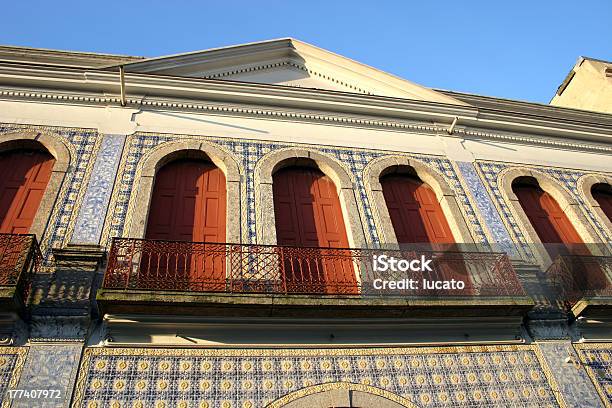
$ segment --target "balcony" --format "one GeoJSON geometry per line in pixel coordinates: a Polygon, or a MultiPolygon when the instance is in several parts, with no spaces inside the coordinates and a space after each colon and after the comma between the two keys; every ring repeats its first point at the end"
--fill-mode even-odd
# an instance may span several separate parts
{"type": "Polygon", "coordinates": [[[501,253],[444,251],[410,251],[363,249],[309,248],[298,247],[184,242],[114,238],[110,251],[102,288],[98,291],[97,300],[103,313],[187,314],[237,316],[277,316],[356,317],[377,316],[392,317],[445,316],[454,315],[459,316],[522,315],[534,305],[526,295],[507,256],[501,253]],[[464,288],[427,289],[422,287],[408,290],[387,288],[381,289],[382,281],[401,280],[408,277],[406,272],[379,272],[373,269],[373,256],[382,254],[400,259],[432,259],[431,271],[409,273],[409,277],[420,283],[425,279],[429,281],[462,280],[466,282],[464,288]]]}
{"type": "Polygon", "coordinates": [[[602,316],[609,316],[612,309],[612,256],[572,255],[558,255],[547,271],[548,276],[554,287],[557,297],[566,309],[576,317],[587,315],[591,317],[602,316]]]}
{"type": "Polygon", "coordinates": [[[19,313],[23,312],[25,305],[31,286],[33,274],[39,269],[42,257],[35,235],[28,235],[6,234],[2,233],[0,236],[0,311],[5,312],[15,312],[19,313]]]}

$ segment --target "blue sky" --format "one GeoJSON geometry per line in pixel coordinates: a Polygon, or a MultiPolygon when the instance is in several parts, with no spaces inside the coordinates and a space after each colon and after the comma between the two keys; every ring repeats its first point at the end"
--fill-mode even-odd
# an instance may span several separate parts
{"type": "Polygon", "coordinates": [[[612,0],[568,1],[564,0],[466,1],[307,1],[167,1],[28,1],[10,1],[2,6],[3,21],[0,27],[0,44],[149,56],[155,56],[290,36],[335,52],[426,86],[507,98],[547,103],[580,55],[612,61],[612,0]]]}

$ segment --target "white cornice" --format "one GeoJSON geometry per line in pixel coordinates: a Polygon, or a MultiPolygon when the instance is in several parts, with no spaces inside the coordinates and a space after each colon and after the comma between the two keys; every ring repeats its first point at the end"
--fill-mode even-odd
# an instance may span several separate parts
{"type": "MultiPolygon", "coordinates": [[[[446,121],[455,116],[476,116],[476,110],[466,105],[455,105],[380,96],[274,85],[246,83],[228,81],[144,74],[127,73],[125,77],[128,95],[142,95],[180,99],[240,103],[344,112],[363,113],[385,116],[415,116],[424,119],[446,121]]],[[[59,69],[43,67],[27,67],[9,64],[0,64],[0,86],[34,89],[48,89],[85,92],[119,94],[119,76],[117,72],[86,70],[59,69]]]]}
{"type": "MultiPolygon", "coordinates": [[[[406,131],[444,132],[455,117],[459,117],[459,123],[465,130],[457,129],[456,135],[461,137],[503,140],[513,143],[524,143],[603,152],[611,152],[612,128],[612,115],[589,115],[599,120],[592,123],[564,118],[560,115],[545,117],[546,108],[538,105],[533,109],[539,114],[530,116],[527,104],[523,103],[521,112],[490,109],[348,93],[269,85],[136,74],[127,74],[128,108],[199,111],[222,115],[244,115],[276,120],[311,121],[345,126],[374,127],[406,131]]],[[[120,104],[118,76],[116,72],[47,69],[0,64],[0,98],[7,100],[23,100],[40,102],[116,106],[120,104]]],[[[558,112],[560,108],[553,108],[552,113],[558,112]]]]}
{"type": "Polygon", "coordinates": [[[85,68],[88,67],[100,67],[119,64],[123,64],[143,59],[143,57],[137,57],[122,55],[68,51],[26,47],[0,46],[0,61],[7,62],[36,64],[54,66],[65,66],[85,68]]]}

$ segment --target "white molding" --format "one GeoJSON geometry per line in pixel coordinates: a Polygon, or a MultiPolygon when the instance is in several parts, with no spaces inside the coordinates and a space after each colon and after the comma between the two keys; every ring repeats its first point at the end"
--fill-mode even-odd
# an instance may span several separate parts
{"type": "MultiPolygon", "coordinates": [[[[410,121],[368,116],[350,116],[341,114],[325,113],[319,113],[273,108],[264,109],[255,107],[224,104],[198,104],[191,100],[184,103],[170,100],[154,99],[141,99],[127,98],[127,108],[132,109],[146,107],[168,111],[205,112],[209,114],[228,116],[244,116],[262,118],[269,120],[311,122],[361,128],[376,128],[402,132],[406,131],[436,134],[446,133],[447,125],[433,124],[421,121],[410,121]]],[[[455,129],[454,138],[470,140],[491,140],[502,141],[514,144],[527,144],[537,146],[555,147],[572,150],[605,153],[612,152],[612,147],[606,141],[598,142],[565,140],[560,137],[542,137],[532,133],[506,132],[477,128],[465,127],[455,129]]],[[[109,105],[117,105],[121,102],[119,97],[108,96],[104,97],[89,95],[80,95],[50,92],[41,92],[14,90],[0,90],[0,100],[29,100],[63,104],[72,103],[105,107],[109,105]]]]}

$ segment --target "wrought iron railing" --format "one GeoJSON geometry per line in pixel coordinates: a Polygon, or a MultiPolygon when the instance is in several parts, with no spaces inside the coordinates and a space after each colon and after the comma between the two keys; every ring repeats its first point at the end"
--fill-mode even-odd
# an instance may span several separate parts
{"type": "Polygon", "coordinates": [[[576,302],[586,297],[601,296],[612,296],[612,256],[574,255],[558,255],[546,272],[551,283],[554,288],[558,299],[567,306],[571,308],[576,302]]]}
{"type": "Polygon", "coordinates": [[[42,256],[35,236],[31,234],[12,234],[0,233],[0,287],[17,287],[23,299],[27,298],[31,286],[33,274],[37,271],[41,264],[42,256]]]}
{"type": "Polygon", "coordinates": [[[108,263],[103,284],[103,289],[197,292],[293,294],[436,296],[444,295],[471,296],[524,296],[524,291],[507,256],[502,253],[444,251],[417,251],[317,248],[216,243],[203,243],[115,238],[110,249],[108,263]],[[418,259],[422,256],[432,260],[430,272],[398,272],[392,273],[375,271],[372,264],[373,256],[381,254],[406,259],[418,259]],[[406,290],[380,289],[383,280],[400,280],[409,277],[418,282],[419,289],[406,290]],[[461,280],[465,282],[465,288],[425,289],[421,284],[423,279],[432,280],[461,280]],[[374,286],[377,279],[379,288],[374,286]]]}

